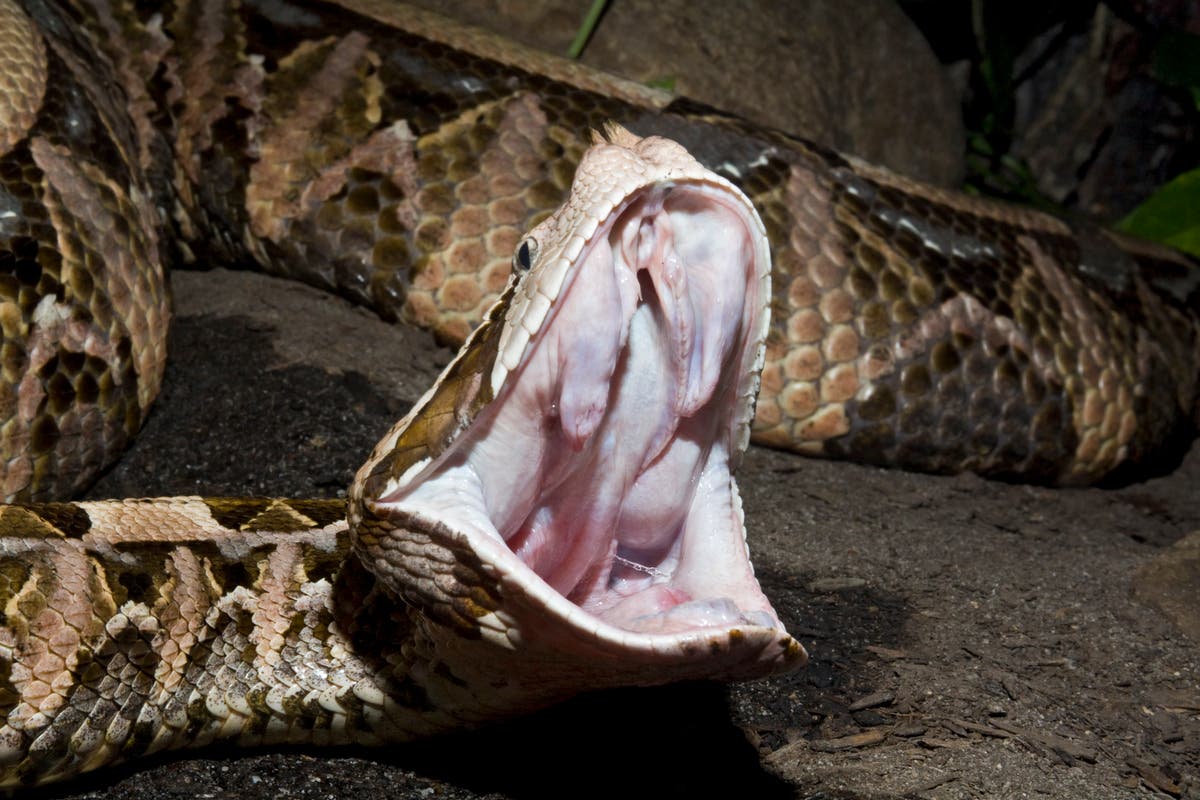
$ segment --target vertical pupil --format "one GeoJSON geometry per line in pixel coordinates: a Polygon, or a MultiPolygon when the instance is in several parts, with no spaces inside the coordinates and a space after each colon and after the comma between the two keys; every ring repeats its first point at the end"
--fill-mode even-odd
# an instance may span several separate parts
{"type": "Polygon", "coordinates": [[[518,258],[518,264],[522,270],[529,270],[531,266],[531,260],[529,246],[527,242],[523,242],[519,247],[517,256],[518,258]]]}

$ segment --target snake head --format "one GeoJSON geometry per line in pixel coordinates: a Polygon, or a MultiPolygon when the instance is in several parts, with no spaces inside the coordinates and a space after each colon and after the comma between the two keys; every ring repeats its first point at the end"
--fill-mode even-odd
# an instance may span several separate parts
{"type": "Polygon", "coordinates": [[[482,681],[491,686],[489,710],[510,690],[515,711],[582,689],[623,684],[653,684],[688,678],[751,679],[804,664],[805,650],[786,632],[754,577],[746,546],[743,511],[733,471],[747,445],[768,323],[770,256],[763,224],[745,196],[668,139],[638,137],[614,126],[583,156],[568,202],[531,231],[518,247],[509,288],[433,387],[378,446],[350,492],[356,551],[389,592],[417,610],[438,658],[465,684],[482,681]]]}

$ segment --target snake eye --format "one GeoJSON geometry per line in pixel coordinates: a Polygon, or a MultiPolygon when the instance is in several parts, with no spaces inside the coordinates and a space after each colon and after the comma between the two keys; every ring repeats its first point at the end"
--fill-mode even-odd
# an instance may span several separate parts
{"type": "Polygon", "coordinates": [[[538,243],[536,239],[529,237],[521,242],[513,258],[513,267],[515,271],[526,272],[531,269],[532,264],[537,255],[538,247],[538,243]]]}

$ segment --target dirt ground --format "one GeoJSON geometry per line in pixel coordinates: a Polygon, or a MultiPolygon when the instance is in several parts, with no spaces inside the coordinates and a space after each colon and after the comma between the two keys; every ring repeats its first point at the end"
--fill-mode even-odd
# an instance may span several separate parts
{"type": "MultiPolygon", "coordinates": [[[[729,687],[700,684],[599,694],[490,730],[414,746],[368,751],[207,752],[89,775],[54,791],[54,796],[78,798],[338,797],[471,798],[738,796],[772,798],[1112,798],[1142,796],[1200,797],[1200,446],[1171,474],[1119,489],[1055,490],[989,482],[971,476],[935,477],[815,461],[753,447],[740,473],[757,572],[786,624],[812,654],[808,669],[783,678],[729,687]],[[550,775],[550,767],[574,776],[568,786],[550,775]]],[[[166,388],[143,436],[94,496],[191,493],[337,495],[379,434],[417,397],[447,353],[431,353],[428,343],[312,290],[246,273],[177,273],[175,283],[179,312],[166,388]]]]}

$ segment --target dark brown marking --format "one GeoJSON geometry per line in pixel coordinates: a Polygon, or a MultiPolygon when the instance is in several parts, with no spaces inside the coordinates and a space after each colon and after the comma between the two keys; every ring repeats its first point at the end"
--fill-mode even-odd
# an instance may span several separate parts
{"type": "Polygon", "coordinates": [[[0,508],[0,537],[27,538],[62,538],[65,534],[51,522],[40,514],[36,506],[28,507],[15,505],[0,508]]]}
{"type": "Polygon", "coordinates": [[[247,522],[265,511],[274,501],[270,498],[204,498],[204,502],[217,522],[223,526],[235,530],[240,530],[247,522]]]}
{"type": "Polygon", "coordinates": [[[243,523],[239,530],[250,532],[271,532],[292,533],[308,530],[313,527],[313,520],[291,508],[285,501],[275,501],[265,510],[243,523]]]}
{"type": "Polygon", "coordinates": [[[324,527],[344,519],[346,511],[346,504],[344,500],[297,499],[299,500],[287,500],[288,504],[312,520],[316,526],[324,527]]]}
{"type": "Polygon", "coordinates": [[[40,504],[29,504],[21,506],[42,518],[60,532],[65,538],[82,538],[91,528],[91,521],[86,511],[81,507],[73,503],[42,503],[40,504]]]}

